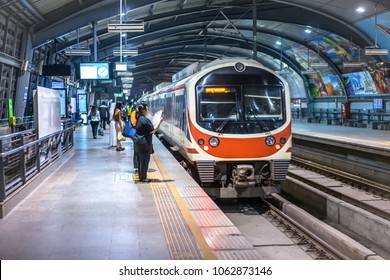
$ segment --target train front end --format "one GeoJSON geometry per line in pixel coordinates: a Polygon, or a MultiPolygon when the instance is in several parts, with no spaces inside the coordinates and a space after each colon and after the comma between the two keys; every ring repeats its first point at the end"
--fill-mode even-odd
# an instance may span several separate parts
{"type": "Polygon", "coordinates": [[[237,59],[215,61],[207,66],[187,83],[188,101],[188,127],[191,138],[192,148],[188,150],[187,158],[196,166],[202,185],[208,194],[217,197],[264,197],[279,190],[279,182],[285,180],[291,157],[291,128],[290,99],[288,86],[282,77],[255,61],[248,59],[237,59]]]}

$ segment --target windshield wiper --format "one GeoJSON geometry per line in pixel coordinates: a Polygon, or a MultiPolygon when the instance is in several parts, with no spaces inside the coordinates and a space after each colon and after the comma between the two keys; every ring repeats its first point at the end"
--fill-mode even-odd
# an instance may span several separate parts
{"type": "Polygon", "coordinates": [[[236,104],[229,114],[228,116],[216,130],[217,132],[221,133],[223,132],[223,128],[224,128],[231,117],[232,114],[236,109],[238,105],[237,101],[236,104]]]}
{"type": "Polygon", "coordinates": [[[260,119],[259,115],[255,113],[253,109],[251,108],[250,110],[251,114],[255,117],[257,122],[259,123],[263,130],[268,132],[269,131],[270,131],[269,127],[260,119]]]}

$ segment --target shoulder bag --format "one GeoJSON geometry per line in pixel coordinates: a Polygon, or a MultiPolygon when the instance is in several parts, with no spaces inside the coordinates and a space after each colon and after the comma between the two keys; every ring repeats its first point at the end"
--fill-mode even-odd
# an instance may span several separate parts
{"type": "Polygon", "coordinates": [[[122,131],[123,136],[131,138],[133,141],[135,138],[136,134],[136,130],[132,125],[130,121],[126,121],[125,126],[123,132],[122,131]]]}
{"type": "Polygon", "coordinates": [[[118,131],[117,135],[117,139],[120,141],[125,141],[126,139],[126,137],[124,137],[121,131],[118,131]]]}
{"type": "Polygon", "coordinates": [[[144,135],[140,135],[136,134],[134,138],[134,143],[137,145],[147,145],[146,139],[144,135]]]}

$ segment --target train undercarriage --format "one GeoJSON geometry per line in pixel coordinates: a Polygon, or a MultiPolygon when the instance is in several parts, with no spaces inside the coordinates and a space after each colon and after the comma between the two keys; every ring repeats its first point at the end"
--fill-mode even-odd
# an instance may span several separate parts
{"type": "Polygon", "coordinates": [[[244,162],[228,162],[196,161],[196,169],[203,189],[211,196],[222,198],[249,197],[266,197],[273,193],[278,193],[280,188],[279,183],[285,179],[290,160],[272,160],[270,161],[244,162]]]}

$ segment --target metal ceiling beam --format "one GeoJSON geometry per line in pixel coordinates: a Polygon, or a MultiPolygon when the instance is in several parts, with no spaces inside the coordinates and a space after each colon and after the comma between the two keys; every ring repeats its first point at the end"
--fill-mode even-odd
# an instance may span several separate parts
{"type": "MultiPolygon", "coordinates": [[[[114,0],[108,1],[108,4],[103,4],[107,1],[95,0],[91,0],[79,5],[76,1],[75,1],[45,16],[47,19],[42,23],[34,26],[33,33],[33,46],[41,44],[51,39],[55,38],[72,31],[88,25],[90,21],[95,22],[114,17],[119,14],[118,1],[114,0]],[[59,23],[59,18],[63,19],[59,23]]],[[[155,0],[139,0],[126,4],[129,10],[134,9],[155,3],[155,0]]]]}
{"type": "Polygon", "coordinates": [[[33,8],[27,0],[21,0],[21,1],[23,4],[28,10],[42,21],[46,20],[45,19],[40,13],[33,8]]]}

